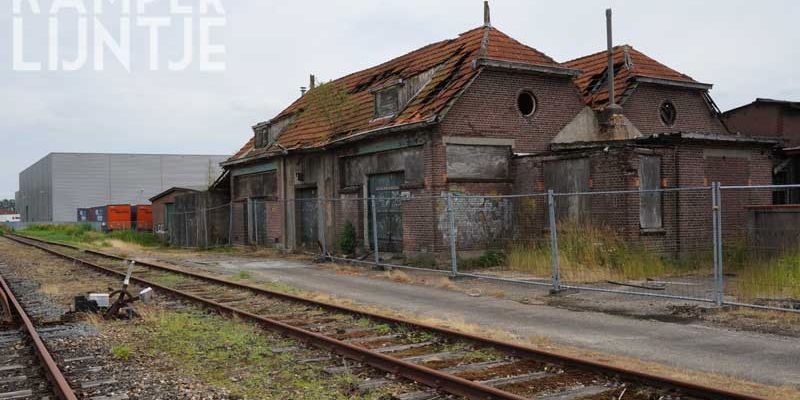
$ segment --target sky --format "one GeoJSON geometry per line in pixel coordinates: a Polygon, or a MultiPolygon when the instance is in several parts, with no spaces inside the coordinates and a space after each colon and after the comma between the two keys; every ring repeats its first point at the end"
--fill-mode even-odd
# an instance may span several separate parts
{"type": "MultiPolygon", "coordinates": [[[[109,152],[199,154],[234,154],[252,135],[251,125],[270,119],[300,95],[299,86],[308,86],[308,74],[315,74],[318,80],[327,81],[382,62],[438,40],[448,39],[483,23],[482,0],[330,0],[318,1],[224,0],[4,0],[0,12],[0,198],[12,198],[18,186],[18,173],[50,152],[109,152]],[[106,49],[103,68],[96,68],[94,43],[105,29],[116,39],[127,18],[132,23],[128,68],[106,49]],[[59,51],[55,61],[76,59],[80,42],[88,43],[88,61],[76,71],[65,71],[60,62],[53,71],[48,70],[51,48],[59,51]],[[158,30],[158,65],[152,70],[151,26],[157,18],[170,24],[158,30]],[[180,60],[186,43],[192,45],[192,62],[171,71],[167,62],[180,60]],[[21,51],[21,61],[42,63],[42,71],[25,71],[15,61],[14,50],[21,51]],[[209,57],[201,55],[202,31],[208,31],[209,57]],[[81,17],[89,25],[85,41],[79,35],[81,17]],[[122,8],[126,1],[133,2],[131,15],[122,8]],[[31,2],[38,3],[40,13],[32,13],[31,2]],[[51,19],[59,24],[51,30],[51,19]],[[191,25],[189,38],[183,33],[191,25]],[[145,12],[138,13],[139,1],[145,12]],[[21,22],[17,33],[14,22],[21,22]],[[200,4],[208,5],[206,14],[200,4]]],[[[605,49],[605,7],[614,8],[614,44],[628,44],[698,81],[714,84],[711,95],[723,111],[762,97],[800,101],[800,29],[800,2],[795,0],[721,1],[562,0],[558,1],[491,0],[492,26],[562,62],[605,49]]]]}

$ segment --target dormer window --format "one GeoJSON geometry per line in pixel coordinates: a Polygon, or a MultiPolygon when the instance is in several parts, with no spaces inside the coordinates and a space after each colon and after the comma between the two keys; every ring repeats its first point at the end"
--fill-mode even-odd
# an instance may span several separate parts
{"type": "Polygon", "coordinates": [[[261,148],[266,147],[270,144],[269,139],[268,130],[269,124],[265,122],[262,122],[253,127],[253,129],[255,136],[256,148],[261,148]]]}
{"type": "Polygon", "coordinates": [[[400,106],[399,91],[400,85],[393,85],[393,86],[381,89],[375,92],[375,118],[389,117],[398,113],[400,106]]]}
{"type": "Polygon", "coordinates": [[[268,147],[274,143],[275,143],[278,137],[295,119],[295,114],[291,114],[279,119],[266,122],[262,122],[254,126],[253,127],[255,138],[256,148],[268,147]]]}

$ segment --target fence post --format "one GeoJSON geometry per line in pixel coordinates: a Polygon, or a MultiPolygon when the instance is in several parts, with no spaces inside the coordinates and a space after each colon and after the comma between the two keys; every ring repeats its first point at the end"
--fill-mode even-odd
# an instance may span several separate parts
{"type": "Polygon", "coordinates": [[[253,203],[252,199],[248,197],[245,204],[246,209],[247,231],[246,233],[247,237],[246,243],[249,245],[253,245],[254,218],[253,217],[253,203]]]}
{"type": "Polygon", "coordinates": [[[321,243],[322,247],[322,257],[327,260],[328,254],[326,236],[326,222],[324,206],[324,199],[319,197],[317,206],[318,208],[319,230],[321,243]]]}
{"type": "Polygon", "coordinates": [[[376,200],[376,196],[370,197],[371,207],[371,215],[373,231],[373,248],[375,264],[375,268],[380,268],[379,250],[378,243],[378,227],[377,223],[376,200]]]}
{"type": "Polygon", "coordinates": [[[234,215],[234,209],[233,202],[232,199],[229,203],[229,221],[228,225],[229,229],[228,239],[229,239],[228,243],[229,247],[233,245],[232,240],[233,235],[234,215]]]}
{"type": "Polygon", "coordinates": [[[458,274],[457,246],[456,245],[456,229],[455,212],[452,201],[453,197],[452,193],[448,192],[446,198],[446,207],[448,219],[449,242],[451,261],[451,276],[455,278],[458,274]]]}
{"type": "Polygon", "coordinates": [[[548,191],[548,205],[549,225],[551,244],[551,255],[552,277],[553,292],[558,292],[561,290],[560,283],[559,254],[558,246],[557,229],[555,206],[554,190],[550,189],[548,191]]]}
{"type": "Polygon", "coordinates": [[[715,202],[714,207],[715,218],[713,220],[715,224],[714,228],[715,234],[715,244],[714,248],[715,256],[715,271],[714,275],[715,279],[715,301],[718,306],[722,306],[724,301],[724,278],[723,243],[721,217],[721,192],[720,188],[721,184],[717,182],[712,183],[713,197],[715,202]]]}
{"type": "Polygon", "coordinates": [[[203,229],[203,235],[204,239],[203,248],[209,248],[209,241],[207,225],[208,212],[209,212],[207,208],[201,208],[202,215],[203,229]]]}

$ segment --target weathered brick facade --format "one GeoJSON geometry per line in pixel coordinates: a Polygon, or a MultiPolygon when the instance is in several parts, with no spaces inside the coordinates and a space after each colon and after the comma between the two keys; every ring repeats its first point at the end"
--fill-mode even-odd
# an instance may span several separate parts
{"type": "Polygon", "coordinates": [[[726,129],[705,99],[703,91],[683,88],[649,84],[639,84],[628,98],[623,102],[624,114],[643,134],[660,134],[674,132],[699,132],[711,134],[727,134],[726,129]],[[663,102],[669,100],[675,105],[677,114],[674,125],[668,126],[661,121],[659,113],[659,108],[663,102]]]}
{"type": "MultiPolygon", "coordinates": [[[[463,251],[501,247],[513,241],[540,240],[548,229],[546,197],[541,195],[548,189],[557,189],[558,171],[546,172],[563,160],[586,159],[585,180],[576,191],[632,191],[626,194],[594,195],[579,199],[558,198],[559,210],[581,209],[591,221],[614,228],[625,238],[662,253],[683,254],[706,250],[711,240],[711,197],[708,189],[664,193],[644,198],[638,191],[642,180],[642,160],[659,165],[657,187],[668,189],[709,186],[712,181],[740,185],[770,183],[771,160],[764,144],[731,139],[707,96],[707,86],[655,62],[639,52],[622,48],[615,50],[620,59],[632,54],[636,65],[656,67],[665,74],[659,82],[638,82],[634,65],[626,66],[625,89],[620,91],[624,117],[617,116],[630,136],[604,136],[612,123],[595,107],[602,98],[588,85],[598,77],[582,77],[554,62],[546,68],[532,61],[511,59],[485,60],[478,56],[470,63],[463,61],[482,52],[477,47],[474,53],[456,51],[444,62],[451,75],[419,66],[414,76],[402,76],[404,69],[392,69],[384,65],[343,78],[357,104],[346,118],[356,131],[328,133],[301,108],[302,98],[266,127],[286,129],[289,135],[276,134],[277,146],[258,148],[252,142],[243,148],[229,170],[242,176],[232,178],[234,243],[248,243],[245,202],[254,198],[266,198],[268,240],[289,249],[314,247],[323,238],[329,249],[336,249],[345,223],[353,223],[360,248],[371,249],[369,196],[374,195],[370,182],[390,176],[401,181],[387,191],[404,199],[396,202],[400,248],[407,254],[448,252],[448,222],[444,194],[453,193],[457,229],[456,244],[463,251]],[[393,118],[375,118],[368,92],[403,79],[421,83],[421,70],[436,77],[393,118]],[[310,211],[321,223],[313,238],[302,238],[301,231],[310,211]],[[296,198],[301,192],[321,199],[321,210],[298,207],[296,198]],[[524,116],[517,99],[522,92],[534,96],[535,110],[524,116]],[[660,107],[667,100],[675,107],[676,118],[669,126],[662,120],[660,107]],[[268,183],[250,170],[270,163],[275,183],[268,183]],[[468,196],[538,194],[527,198],[472,198],[468,196]],[[269,188],[255,191],[247,182],[269,188]],[[433,102],[442,106],[429,115],[433,102]],[[658,226],[646,221],[657,216],[658,226]]],[[[724,194],[723,200],[729,206],[722,218],[726,235],[738,235],[744,227],[744,212],[737,211],[753,201],[764,202],[760,195],[724,194]]],[[[402,56],[403,65],[416,65],[402,56]]],[[[539,53],[526,53],[539,61],[539,53]]]]}
{"type": "Polygon", "coordinates": [[[568,77],[558,77],[501,71],[486,70],[482,72],[447,113],[440,130],[442,135],[457,136],[473,136],[514,140],[514,153],[533,153],[547,151],[551,141],[560,130],[575,117],[584,106],[577,89],[568,77]],[[536,97],[536,111],[529,117],[523,116],[517,108],[517,95],[522,91],[528,91],[536,97]]]}

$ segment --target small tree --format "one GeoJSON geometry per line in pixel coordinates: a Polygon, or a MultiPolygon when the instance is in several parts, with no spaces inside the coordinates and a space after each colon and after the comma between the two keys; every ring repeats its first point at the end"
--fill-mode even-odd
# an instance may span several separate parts
{"type": "Polygon", "coordinates": [[[356,231],[354,225],[348,221],[343,227],[340,234],[339,243],[340,250],[345,254],[354,254],[356,249],[357,244],[356,239],[356,231]]]}

